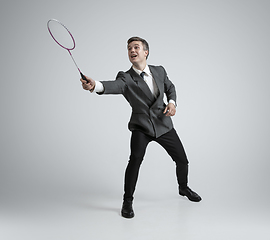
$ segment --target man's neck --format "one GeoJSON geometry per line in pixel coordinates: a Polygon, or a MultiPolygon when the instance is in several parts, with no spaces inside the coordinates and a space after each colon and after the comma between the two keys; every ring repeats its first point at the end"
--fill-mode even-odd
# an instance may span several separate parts
{"type": "Polygon", "coordinates": [[[145,68],[147,64],[146,62],[143,63],[133,64],[133,67],[141,71],[143,71],[145,68]]]}

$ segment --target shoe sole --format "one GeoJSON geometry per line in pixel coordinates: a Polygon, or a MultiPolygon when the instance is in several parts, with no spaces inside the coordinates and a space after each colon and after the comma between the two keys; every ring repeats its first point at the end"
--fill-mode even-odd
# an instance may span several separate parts
{"type": "Polygon", "coordinates": [[[134,214],[130,215],[126,215],[122,213],[121,212],[122,217],[126,218],[130,218],[129,219],[134,217],[135,215],[134,214]]]}
{"type": "Polygon", "coordinates": [[[202,199],[201,198],[197,199],[189,198],[187,195],[179,193],[181,196],[186,196],[190,201],[195,202],[200,202],[202,199]]]}

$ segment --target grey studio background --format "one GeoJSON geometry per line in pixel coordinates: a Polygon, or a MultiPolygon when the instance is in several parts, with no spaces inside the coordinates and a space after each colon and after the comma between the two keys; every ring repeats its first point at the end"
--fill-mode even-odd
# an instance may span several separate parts
{"type": "Polygon", "coordinates": [[[134,1],[84,0],[71,1],[65,0],[29,1],[2,0],[0,9],[1,27],[1,94],[0,211],[0,238],[7,240],[28,239],[75,240],[94,239],[147,239],[269,239],[270,208],[269,169],[270,116],[269,112],[270,14],[270,1],[257,0],[201,1],[167,0],[134,1]],[[190,162],[190,186],[202,196],[203,201],[195,204],[178,195],[175,175],[174,164],[161,147],[154,143],[150,144],[141,171],[136,193],[134,206],[136,217],[131,220],[123,219],[119,214],[122,201],[124,172],[129,156],[129,132],[126,127],[130,116],[130,107],[122,96],[100,96],[84,91],[79,81],[79,75],[68,53],[56,45],[48,33],[46,23],[52,17],[63,22],[73,33],[77,45],[73,55],[82,71],[96,80],[113,80],[118,71],[130,69],[126,48],[126,40],[132,36],[140,36],[148,40],[150,47],[149,64],[163,65],[176,86],[178,97],[177,113],[173,121],[186,149],[190,162]],[[151,168],[155,161],[155,169],[151,168]]]}

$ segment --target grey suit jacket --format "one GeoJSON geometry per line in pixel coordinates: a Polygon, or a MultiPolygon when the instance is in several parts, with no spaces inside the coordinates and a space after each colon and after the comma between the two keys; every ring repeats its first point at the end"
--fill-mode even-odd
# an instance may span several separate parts
{"type": "Polygon", "coordinates": [[[169,79],[165,70],[162,66],[153,66],[149,65],[150,70],[158,88],[159,93],[156,99],[151,92],[148,86],[142,78],[131,68],[126,72],[120,71],[114,81],[101,81],[104,87],[104,92],[98,94],[122,94],[129,103],[132,108],[132,112],[128,127],[130,131],[137,130],[144,132],[144,133],[154,137],[158,137],[170,131],[173,127],[171,117],[165,115],[163,112],[166,106],[163,100],[165,92],[168,101],[171,99],[176,102],[176,93],[174,85],[169,79]]]}

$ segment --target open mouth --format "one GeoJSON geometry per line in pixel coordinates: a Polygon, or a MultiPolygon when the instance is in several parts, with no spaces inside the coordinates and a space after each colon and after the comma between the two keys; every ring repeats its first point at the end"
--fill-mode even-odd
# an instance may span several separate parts
{"type": "Polygon", "coordinates": [[[135,59],[137,56],[138,55],[135,54],[131,55],[131,59],[135,59]]]}

